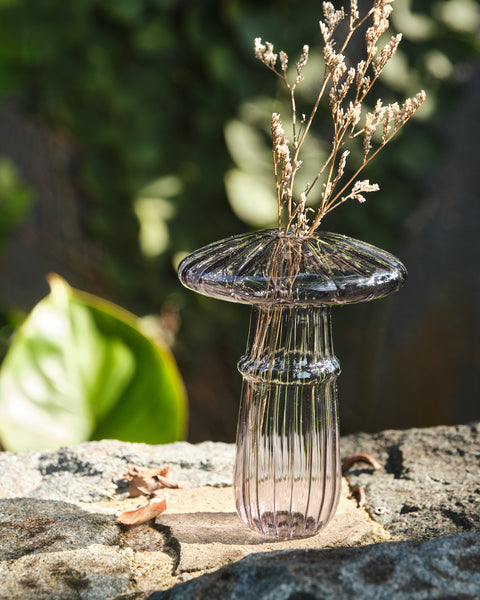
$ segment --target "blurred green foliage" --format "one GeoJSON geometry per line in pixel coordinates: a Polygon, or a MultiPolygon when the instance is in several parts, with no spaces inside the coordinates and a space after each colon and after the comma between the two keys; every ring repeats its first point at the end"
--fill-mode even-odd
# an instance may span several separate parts
{"type": "Polygon", "coordinates": [[[88,440],[109,438],[152,443],[165,443],[181,439],[185,433],[186,415],[185,395],[181,378],[169,349],[163,343],[156,343],[142,333],[139,320],[117,306],[94,296],[73,290],[62,278],[50,275],[51,294],[39,302],[17,331],[0,369],[0,442],[5,449],[16,451],[37,448],[55,448],[88,440]]]}
{"type": "MultiPolygon", "coordinates": [[[[183,324],[175,349],[186,374],[202,361],[197,354],[208,349],[221,354],[228,348],[233,364],[245,343],[246,311],[195,295],[180,287],[174,268],[184,254],[215,239],[270,224],[273,216],[267,201],[274,189],[268,157],[270,115],[273,110],[285,112],[285,100],[273,75],[253,58],[252,40],[259,35],[287,51],[293,63],[304,42],[315,48],[321,40],[316,21],[321,17],[321,3],[315,1],[270,0],[260,3],[253,0],[68,0],[0,0],[0,99],[12,98],[51,130],[64,132],[74,147],[76,158],[71,175],[84,200],[83,225],[87,236],[103,247],[102,269],[115,300],[138,314],[157,312],[163,304],[181,310],[183,324]]],[[[391,249],[403,239],[405,219],[424,192],[423,176],[444,149],[428,120],[441,118],[459,90],[469,62],[478,52],[479,7],[475,0],[395,0],[392,27],[405,33],[400,51],[376,92],[388,103],[425,88],[429,102],[364,175],[380,184],[381,190],[364,205],[344,206],[330,217],[324,226],[391,249]]],[[[327,110],[320,111],[316,136],[311,140],[304,172],[323,154],[330,136],[327,110]]],[[[314,88],[306,86],[302,102],[310,101],[314,88]]]]}
{"type": "Polygon", "coordinates": [[[33,204],[35,194],[33,190],[22,181],[17,169],[10,159],[4,157],[0,157],[0,251],[4,250],[8,244],[8,240],[14,228],[22,223],[33,204]]]}
{"type": "MultiPolygon", "coordinates": [[[[8,157],[2,156],[0,160],[0,253],[7,249],[10,240],[17,227],[23,223],[35,201],[35,191],[23,181],[14,163],[8,157]]],[[[20,325],[24,317],[23,312],[13,307],[0,307],[0,362],[7,351],[11,336],[16,327],[20,325]]]]}
{"type": "MultiPolygon", "coordinates": [[[[65,129],[75,142],[78,154],[74,177],[90,203],[87,224],[91,236],[102,241],[105,248],[104,268],[117,292],[130,305],[149,310],[176,286],[171,265],[174,257],[216,237],[238,232],[246,227],[229,212],[223,182],[235,152],[224,143],[224,130],[230,133],[235,122],[248,127],[264,118],[264,130],[275,105],[264,98],[278,93],[276,79],[252,58],[252,38],[259,34],[295,56],[305,41],[317,47],[320,37],[316,23],[321,14],[318,2],[306,2],[300,11],[294,2],[215,0],[204,1],[152,0],[137,1],[73,0],[67,3],[56,0],[10,0],[0,3],[0,91],[4,96],[14,91],[24,107],[55,129],[65,129]],[[147,184],[162,178],[174,180],[175,192],[154,191],[160,201],[142,209],[135,200],[147,184]],[[146,250],[145,210],[149,210],[163,239],[154,252],[151,244],[146,250]]],[[[479,11],[473,0],[433,1],[396,0],[392,23],[406,34],[395,64],[377,92],[387,101],[397,94],[410,95],[425,86],[430,101],[424,119],[441,108],[446,99],[445,91],[457,88],[454,66],[475,53],[474,33],[479,11]]],[[[388,202],[372,201],[362,210],[349,210],[345,220],[349,229],[358,228],[358,236],[368,235],[368,230],[397,230],[398,219],[410,208],[406,191],[437,153],[435,140],[425,134],[425,124],[418,122],[387,152],[377,168],[388,202]]],[[[236,209],[237,217],[256,226],[269,221],[252,216],[256,209],[236,209]]],[[[258,165],[269,176],[268,159],[258,165]]],[[[316,153],[328,141],[316,141],[316,153]]],[[[319,131],[327,137],[328,128],[319,131]]]]}

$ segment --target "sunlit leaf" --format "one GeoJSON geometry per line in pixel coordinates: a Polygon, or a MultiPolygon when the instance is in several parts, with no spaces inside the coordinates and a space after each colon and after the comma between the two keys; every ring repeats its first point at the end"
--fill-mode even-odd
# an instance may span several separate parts
{"type": "Polygon", "coordinates": [[[478,32],[478,28],[480,24],[480,8],[478,4],[475,0],[449,0],[439,3],[436,7],[435,13],[447,24],[457,31],[462,32],[478,32]]]}
{"type": "Polygon", "coordinates": [[[237,216],[242,220],[252,226],[259,227],[275,226],[277,219],[277,202],[272,185],[268,186],[262,178],[237,169],[233,169],[226,173],[225,180],[225,185],[230,205],[237,216]]]}
{"type": "Polygon", "coordinates": [[[170,350],[148,339],[137,327],[137,320],[133,315],[102,299],[73,289],[60,277],[53,275],[50,279],[51,293],[36,306],[17,332],[0,370],[0,439],[5,448],[15,451],[32,448],[49,448],[78,443],[90,439],[112,438],[153,443],[171,442],[183,436],[186,417],[186,403],[182,382],[170,350]]]}
{"type": "Polygon", "coordinates": [[[269,172],[272,164],[271,149],[264,139],[260,134],[259,130],[246,123],[236,119],[228,122],[225,126],[224,131],[225,139],[230,155],[238,166],[243,170],[249,172],[253,171],[258,172],[269,172]]]}
{"type": "Polygon", "coordinates": [[[156,517],[165,511],[167,507],[167,501],[165,495],[163,498],[150,501],[149,503],[137,509],[124,512],[117,518],[117,522],[126,525],[136,525],[144,523],[156,517]]]}

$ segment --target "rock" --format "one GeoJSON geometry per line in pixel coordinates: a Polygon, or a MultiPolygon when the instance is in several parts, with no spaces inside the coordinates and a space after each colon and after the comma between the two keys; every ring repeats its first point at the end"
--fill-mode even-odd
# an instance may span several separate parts
{"type": "Polygon", "coordinates": [[[93,600],[119,597],[129,590],[132,573],[129,559],[117,548],[108,548],[93,544],[75,551],[67,550],[43,553],[38,556],[26,555],[17,560],[8,560],[0,563],[0,573],[2,584],[1,598],[34,598],[39,600],[56,598],[64,600],[93,600]]]}
{"type": "Polygon", "coordinates": [[[113,515],[91,513],[67,502],[29,498],[0,499],[0,575],[2,583],[0,598],[96,599],[115,598],[121,593],[150,591],[170,586],[179,581],[172,576],[174,560],[165,551],[165,537],[154,527],[145,525],[134,528],[124,528],[116,524],[113,515]]]}
{"type": "Polygon", "coordinates": [[[0,452],[0,497],[28,496],[36,498],[93,502],[107,499],[127,490],[128,484],[123,477],[128,463],[143,467],[159,467],[172,464],[171,478],[187,482],[194,487],[203,485],[220,486],[231,485],[234,456],[234,448],[232,444],[205,442],[195,445],[179,442],[161,446],[128,443],[111,440],[90,442],[73,447],[63,448],[56,451],[31,451],[15,454],[8,452],[0,452]]]}
{"type": "Polygon", "coordinates": [[[356,434],[342,438],[341,446],[344,457],[359,451],[369,453],[384,467],[375,473],[367,465],[358,464],[346,473],[350,486],[361,485],[366,491],[366,508],[372,518],[387,529],[394,539],[422,540],[436,536],[480,530],[480,424],[425,429],[414,429],[403,431],[387,431],[377,434],[356,434]]]}
{"type": "Polygon", "coordinates": [[[249,531],[235,514],[231,482],[234,455],[233,445],[206,442],[198,445],[182,443],[158,446],[110,441],[92,442],[58,450],[0,454],[0,599],[110,599],[121,600],[155,598],[242,598],[257,594],[262,598],[296,599],[356,597],[361,598],[480,598],[480,585],[473,596],[480,572],[480,492],[480,425],[476,425],[352,435],[342,439],[342,455],[367,452],[383,465],[377,472],[366,464],[355,464],[347,473],[337,514],[325,530],[308,540],[276,541],[249,531]],[[142,506],[147,498],[128,498],[128,483],[124,478],[127,463],[142,467],[162,467],[171,462],[171,478],[191,484],[189,488],[168,490],[167,510],[154,521],[129,528],[114,522],[121,512],[142,506]],[[347,486],[360,485],[366,490],[366,510],[358,509],[347,486]]]}
{"type": "Polygon", "coordinates": [[[284,541],[267,538],[249,530],[238,517],[235,510],[232,488],[200,488],[188,490],[170,490],[168,494],[169,498],[169,511],[157,518],[157,522],[166,536],[179,542],[176,573],[193,573],[217,568],[250,554],[269,551],[304,549],[315,549],[336,546],[352,546],[388,540],[390,536],[382,527],[372,521],[364,511],[357,508],[356,501],[350,499],[347,485],[345,483],[339,506],[331,523],[317,535],[306,539],[284,541]]]}
{"type": "Polygon", "coordinates": [[[161,446],[153,446],[105,440],[53,451],[32,451],[16,454],[0,452],[0,575],[2,579],[0,598],[98,599],[115,598],[142,598],[155,590],[167,588],[182,580],[181,573],[174,573],[178,558],[169,528],[150,523],[130,528],[117,525],[114,520],[120,513],[147,502],[144,498],[128,499],[128,483],[124,478],[127,463],[149,468],[172,464],[171,477],[197,487],[208,482],[213,486],[231,486],[234,445],[207,442],[196,445],[177,443],[161,446]]]}
{"type": "Polygon", "coordinates": [[[84,547],[91,544],[114,545],[119,543],[120,535],[119,529],[110,518],[104,515],[89,513],[71,504],[56,501],[40,500],[30,498],[0,499],[0,527],[1,535],[0,560],[6,560],[18,558],[22,556],[62,550],[71,550],[84,547]]]}
{"type": "Polygon", "coordinates": [[[254,598],[265,600],[336,600],[340,598],[351,598],[357,600],[380,600],[388,597],[397,600],[451,599],[459,600],[480,598],[480,533],[438,538],[422,543],[386,543],[358,548],[263,553],[248,557],[215,572],[179,585],[165,592],[152,594],[148,600],[202,600],[206,598],[219,598],[231,600],[254,598]]]}

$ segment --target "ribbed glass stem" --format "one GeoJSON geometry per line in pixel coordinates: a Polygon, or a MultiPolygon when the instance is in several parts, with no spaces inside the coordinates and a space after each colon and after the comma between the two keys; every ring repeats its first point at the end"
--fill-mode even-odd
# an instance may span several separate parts
{"type": "Polygon", "coordinates": [[[253,306],[247,350],[238,365],[244,379],[238,425],[234,486],[237,510],[240,516],[247,525],[258,532],[279,538],[294,538],[310,536],[328,523],[335,511],[339,497],[341,477],[339,457],[336,381],[340,368],[332,346],[330,307],[272,305],[268,307],[253,306]]]}

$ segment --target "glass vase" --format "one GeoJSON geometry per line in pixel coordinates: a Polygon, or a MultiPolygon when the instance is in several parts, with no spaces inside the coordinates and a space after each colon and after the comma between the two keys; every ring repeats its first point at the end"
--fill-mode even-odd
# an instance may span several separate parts
{"type": "Polygon", "coordinates": [[[340,474],[336,380],[341,369],[333,351],[331,327],[331,306],[366,301],[385,296],[399,289],[406,279],[406,269],[400,261],[390,254],[367,243],[339,234],[319,231],[304,237],[268,230],[235,236],[213,243],[190,254],[179,264],[179,277],[184,285],[202,294],[229,301],[252,304],[252,314],[246,353],[238,363],[243,381],[237,436],[234,488],[237,511],[245,523],[255,531],[270,536],[287,539],[311,536],[327,524],[335,512],[340,492],[340,474]]]}
{"type": "Polygon", "coordinates": [[[268,307],[253,306],[247,350],[238,365],[244,379],[238,424],[234,481],[234,490],[237,512],[247,525],[260,533],[280,538],[293,538],[310,536],[326,525],[333,515],[338,504],[341,481],[338,436],[336,379],[341,369],[333,351],[330,306],[280,306],[268,307]]]}

